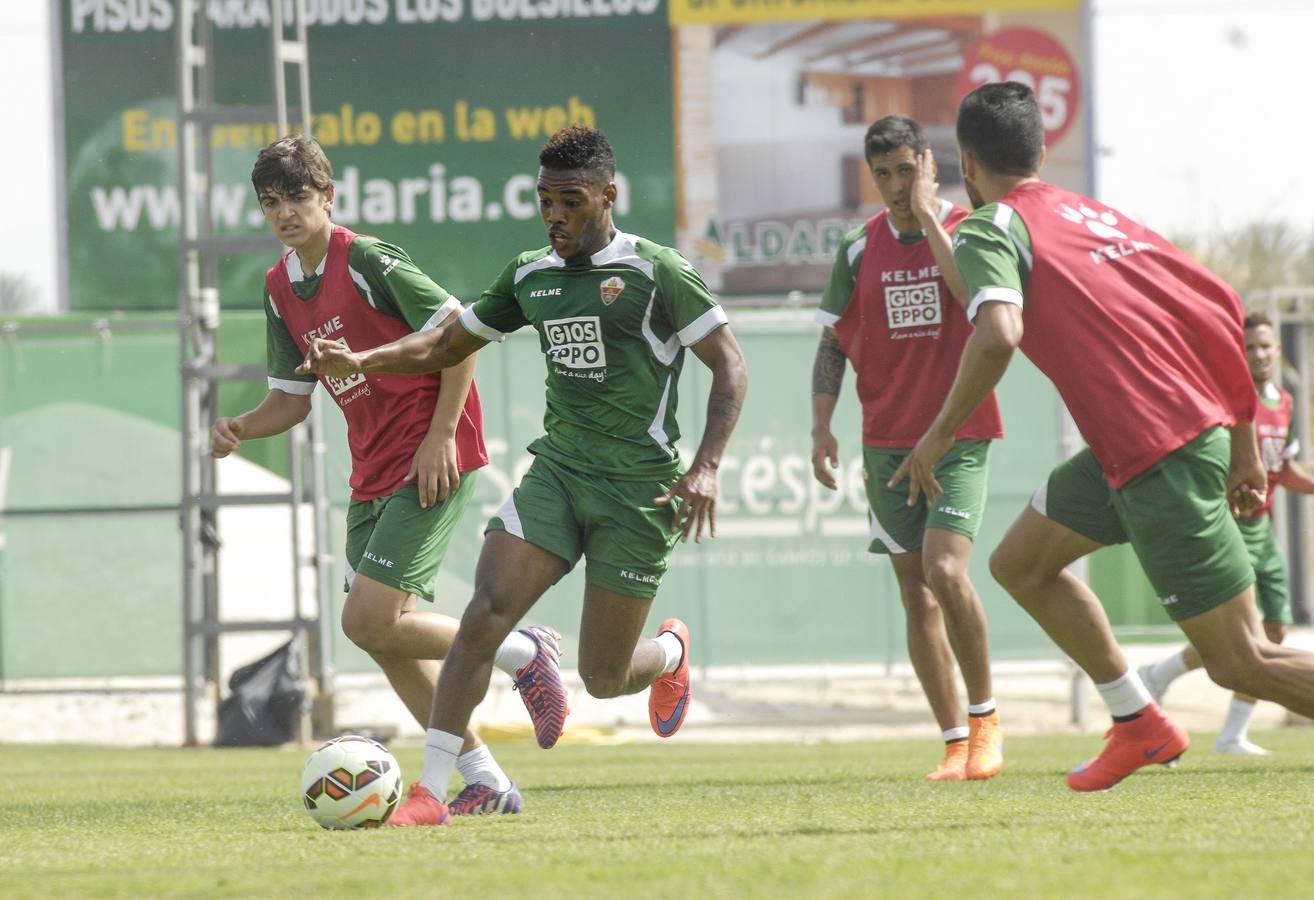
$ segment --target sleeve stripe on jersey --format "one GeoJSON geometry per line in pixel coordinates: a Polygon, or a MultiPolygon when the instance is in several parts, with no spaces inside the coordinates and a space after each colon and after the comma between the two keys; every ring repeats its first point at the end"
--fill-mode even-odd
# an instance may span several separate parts
{"type": "Polygon", "coordinates": [[[1301,447],[1299,439],[1293,439],[1285,449],[1282,455],[1282,459],[1289,460],[1296,459],[1301,454],[1301,447]]]}
{"type": "Polygon", "coordinates": [[[1010,224],[1015,214],[1015,210],[1010,206],[1001,202],[997,206],[992,222],[1009,237],[1025,265],[1029,273],[1033,267],[1033,257],[1030,249],[1010,230],[1010,224]]]}
{"type": "Polygon", "coordinates": [[[442,324],[453,312],[458,312],[462,311],[462,305],[458,299],[454,296],[449,296],[439,309],[431,316],[419,330],[422,331],[432,330],[442,324]]]}
{"type": "Polygon", "coordinates": [[[492,328],[481,321],[474,312],[474,307],[472,306],[464,309],[460,317],[461,324],[472,334],[486,341],[493,342],[502,342],[505,338],[505,334],[492,328]]]}
{"type": "Polygon", "coordinates": [[[866,236],[865,232],[862,237],[858,238],[847,250],[847,259],[850,270],[855,265],[857,259],[865,250],[866,236]]]}
{"type": "Polygon", "coordinates": [[[309,395],[313,392],[316,385],[316,380],[300,381],[268,377],[268,387],[272,390],[276,389],[291,395],[309,395]]]}
{"type": "Polygon", "coordinates": [[[982,289],[972,298],[967,311],[968,320],[973,322],[981,305],[987,302],[995,301],[1014,304],[1020,308],[1024,307],[1022,294],[1013,288],[999,287],[988,287],[982,289]]]}
{"type": "Polygon", "coordinates": [[[547,268],[557,268],[564,267],[564,261],[553,253],[522,266],[515,271],[514,284],[518,285],[524,278],[536,271],[547,268]]]}
{"type": "Polygon", "coordinates": [[[372,291],[369,285],[363,275],[353,268],[348,267],[351,278],[363,295],[369,305],[373,308],[377,310],[378,306],[374,299],[372,291]]]}
{"type": "Polygon", "coordinates": [[[278,309],[277,305],[274,301],[271,294],[266,293],[266,299],[273,314],[277,318],[281,321],[282,317],[278,309]]]}
{"type": "Polygon", "coordinates": [[[815,315],[815,321],[825,327],[834,327],[842,316],[821,309],[817,309],[815,315]]]}
{"type": "Polygon", "coordinates": [[[644,315],[641,328],[643,335],[647,341],[656,359],[665,366],[670,366],[678,356],[681,346],[678,335],[672,335],[665,342],[659,339],[651,327],[651,319],[656,293],[656,288],[654,288],[644,315]]]}
{"type": "Polygon", "coordinates": [[[677,333],[680,341],[685,347],[690,346],[701,340],[717,328],[727,323],[728,319],[724,310],[721,306],[717,305],[710,309],[677,333]]]}

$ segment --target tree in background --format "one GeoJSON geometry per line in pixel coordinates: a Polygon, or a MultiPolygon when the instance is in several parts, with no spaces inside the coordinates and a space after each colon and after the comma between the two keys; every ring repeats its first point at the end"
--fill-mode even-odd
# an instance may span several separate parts
{"type": "Polygon", "coordinates": [[[0,313],[34,313],[39,311],[40,296],[36,286],[26,274],[11,272],[0,272],[0,313]]]}
{"type": "Polygon", "coordinates": [[[1303,233],[1287,222],[1259,221],[1209,236],[1192,235],[1176,236],[1172,240],[1229,283],[1245,298],[1255,291],[1282,286],[1299,286],[1314,285],[1314,234],[1303,233]]]}

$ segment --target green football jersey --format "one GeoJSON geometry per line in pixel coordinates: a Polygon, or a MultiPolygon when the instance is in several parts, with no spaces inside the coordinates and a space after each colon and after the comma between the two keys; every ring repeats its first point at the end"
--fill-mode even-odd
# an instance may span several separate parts
{"type": "Polygon", "coordinates": [[[516,256],[478,300],[463,312],[461,322],[471,333],[487,341],[502,341],[507,334],[529,324],[537,330],[546,365],[545,435],[530,443],[529,450],[577,470],[622,479],[663,479],[679,472],[677,410],[677,389],[685,349],[727,322],[727,317],[695,269],[676,250],[618,231],[611,243],[583,264],[569,264],[548,247],[516,256]]]}
{"type": "MultiPolygon", "coordinates": [[[[414,332],[441,324],[460,304],[416,266],[402,249],[372,236],[358,235],[351,242],[348,252],[349,273],[362,300],[380,311],[405,321],[414,332]]],[[[266,334],[269,387],[296,394],[311,394],[316,383],[315,375],[298,375],[295,370],[305,359],[266,293],[263,299],[267,322],[266,334]]],[[[305,273],[295,252],[288,252],[280,263],[285,266],[294,292],[303,300],[310,300],[316,295],[327,258],[322,261],[317,272],[305,273]]]]}

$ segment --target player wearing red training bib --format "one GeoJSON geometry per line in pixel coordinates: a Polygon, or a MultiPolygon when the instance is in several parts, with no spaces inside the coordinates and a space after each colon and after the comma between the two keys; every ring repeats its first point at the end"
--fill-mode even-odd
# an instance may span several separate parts
{"type": "MultiPolygon", "coordinates": [[[[1255,591],[1264,631],[1269,640],[1278,645],[1285,640],[1287,626],[1292,622],[1286,566],[1279,549],[1270,512],[1276,488],[1280,485],[1301,493],[1314,493],[1314,478],[1296,459],[1300,448],[1292,425],[1293,401],[1290,393],[1276,383],[1281,355],[1275,329],[1267,316],[1256,312],[1245,319],[1245,347],[1258,402],[1254,421],[1260,456],[1267,473],[1267,495],[1260,509],[1237,520],[1255,575],[1255,591]]],[[[1233,693],[1214,751],[1237,755],[1267,755],[1268,751],[1250,741],[1247,731],[1257,700],[1242,693],[1233,693]]],[[[1170,684],[1179,676],[1203,665],[1199,653],[1190,644],[1163,660],[1141,667],[1138,672],[1156,702],[1160,703],[1170,684]]]]}
{"type": "MultiPolygon", "coordinates": [[[[487,464],[473,359],[440,375],[323,377],[321,382],[346,419],[352,465],[346,539],[347,595],[341,616],[345,634],[376,661],[403,702],[421,725],[426,724],[440,660],[446,657],[459,627],[454,618],[418,609],[418,599],[432,601],[436,576],[453,532],[473,492],[476,470],[487,464]]],[[[239,416],[218,418],[211,428],[211,453],[218,458],[238,450],[242,441],[286,432],[309,415],[316,378],[296,373],[313,339],[324,338],[364,349],[437,326],[461,313],[461,304],[419,270],[400,248],[337,226],[329,219],[334,195],[331,164],[315,141],[294,135],[261,150],[251,180],[270,229],[289,250],[265,275],[269,393],[258,407],[239,416]]],[[[473,731],[465,730],[459,763],[467,786],[450,806],[454,813],[519,812],[521,795],[473,731]]],[[[509,635],[499,650],[497,664],[512,676],[538,684],[535,698],[551,693],[562,711],[566,699],[557,670],[557,636],[550,628],[534,626],[509,635]]],[[[537,727],[545,712],[522,691],[537,727]]]]}
{"type": "Polygon", "coordinates": [[[1314,716],[1314,655],[1271,644],[1263,638],[1254,603],[1253,572],[1232,512],[1250,514],[1264,502],[1266,479],[1253,435],[1254,392],[1243,352],[1241,304],[1233,291],[1167,241],[1100,203],[1039,181],[1044,133],[1034,93],[1022,84],[1010,82],[976,88],[960,105],[957,127],[965,185],[976,210],[956,232],[954,256],[969,296],[968,314],[975,326],[945,405],[895,477],[910,479],[909,496],[938,492],[932,468],[952,442],[953,433],[1002,375],[1018,345],[1055,384],[1090,446],[1054,470],[991,557],[994,576],[1095,683],[1115,721],[1101,755],[1068,773],[1067,784],[1077,791],[1106,790],[1143,765],[1172,762],[1190,746],[1186,733],[1164,715],[1120,650],[1097,596],[1066,567],[1104,545],[1130,541],[1167,611],[1195,645],[1216,682],[1314,716]]]}
{"type": "Polygon", "coordinates": [[[984,508],[989,440],[1003,436],[999,413],[993,393],[985,398],[955,432],[953,446],[935,470],[944,492],[934,503],[907,504],[905,495],[885,484],[933,419],[950,388],[959,357],[972,329],[949,284],[962,287],[953,264],[949,233],[968,213],[936,197],[934,162],[919,124],[903,116],[888,116],[871,125],[864,140],[865,157],[886,209],[844,237],[816,318],[824,326],[813,372],[813,468],[817,481],[834,490],[839,448],[830,428],[846,363],[854,367],[862,409],[864,472],[871,513],[870,552],[889,554],[907,619],[909,655],[945,741],[945,758],[927,778],[938,782],[990,778],[1002,769],[1002,740],[991,686],[987,629],[983,610],[966,568],[984,508]],[[954,676],[955,658],[965,681],[969,705],[965,716],[954,676]]]}

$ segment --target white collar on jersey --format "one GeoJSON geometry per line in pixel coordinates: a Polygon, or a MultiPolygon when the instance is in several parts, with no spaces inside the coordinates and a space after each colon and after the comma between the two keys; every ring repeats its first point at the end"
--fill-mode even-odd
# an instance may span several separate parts
{"type": "MultiPolygon", "coordinates": [[[[290,281],[294,283],[306,280],[306,276],[299,258],[294,248],[285,256],[285,269],[290,281]]],[[[330,247],[316,268],[313,276],[321,276],[325,271],[328,253],[331,252],[331,242],[330,247]]]]}
{"type": "Polygon", "coordinates": [[[1263,398],[1269,401],[1275,401],[1281,398],[1281,394],[1279,389],[1272,381],[1268,381],[1260,391],[1263,398]]]}
{"type": "MultiPolygon", "coordinates": [[[[590,266],[600,266],[620,258],[631,257],[635,256],[635,237],[617,228],[616,232],[610,243],[590,257],[590,266]]],[[[565,261],[553,250],[549,256],[556,265],[565,265],[565,261]]]]}
{"type": "MultiPolygon", "coordinates": [[[[937,219],[943,224],[953,209],[953,203],[941,197],[937,219]]],[[[886,220],[892,235],[897,239],[910,236],[902,234],[895,226],[891,218],[887,215],[886,220]]],[[[916,233],[924,236],[926,231],[922,230],[916,233]]]]}

